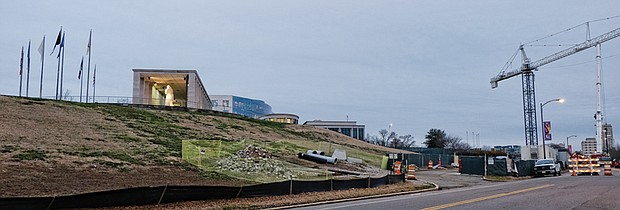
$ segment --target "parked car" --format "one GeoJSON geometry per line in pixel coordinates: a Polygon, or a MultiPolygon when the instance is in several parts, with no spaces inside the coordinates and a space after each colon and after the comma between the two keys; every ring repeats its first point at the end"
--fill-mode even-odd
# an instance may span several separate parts
{"type": "Polygon", "coordinates": [[[555,176],[561,176],[561,171],[560,164],[556,163],[553,159],[540,159],[535,162],[534,171],[535,176],[543,176],[548,174],[552,174],[555,176]]]}

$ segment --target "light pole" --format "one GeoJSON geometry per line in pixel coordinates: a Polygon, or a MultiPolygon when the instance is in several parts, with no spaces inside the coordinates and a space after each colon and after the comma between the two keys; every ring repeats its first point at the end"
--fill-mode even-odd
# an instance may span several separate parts
{"type": "Polygon", "coordinates": [[[546,154],[544,129],[544,122],[543,107],[547,104],[551,102],[556,102],[563,103],[565,100],[562,98],[554,98],[556,99],[552,99],[540,104],[541,116],[541,124],[542,128],[541,130],[542,134],[543,146],[543,159],[546,159],[546,154]]]}
{"type": "Polygon", "coordinates": [[[567,150],[569,146],[569,138],[573,137],[577,137],[577,135],[571,135],[567,137],[566,138],[566,146],[567,150]]]}

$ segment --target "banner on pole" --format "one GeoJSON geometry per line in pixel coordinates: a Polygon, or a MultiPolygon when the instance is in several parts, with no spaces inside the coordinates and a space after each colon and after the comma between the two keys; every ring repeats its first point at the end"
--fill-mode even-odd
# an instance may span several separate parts
{"type": "Polygon", "coordinates": [[[549,141],[547,140],[552,140],[551,129],[551,125],[550,121],[545,121],[544,123],[543,121],[544,133],[544,140],[549,141]]]}

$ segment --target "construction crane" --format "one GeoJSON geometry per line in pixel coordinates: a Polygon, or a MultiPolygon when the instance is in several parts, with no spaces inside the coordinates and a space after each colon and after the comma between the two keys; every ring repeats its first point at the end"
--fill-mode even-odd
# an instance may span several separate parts
{"type": "MultiPolygon", "coordinates": [[[[536,107],[534,81],[534,72],[540,67],[584,50],[595,46],[598,48],[597,53],[597,90],[598,94],[597,99],[597,111],[595,115],[597,130],[597,145],[602,144],[600,143],[602,130],[601,123],[603,117],[601,112],[600,105],[601,98],[600,93],[601,86],[600,75],[600,44],[620,36],[620,27],[616,29],[584,42],[555,53],[536,61],[532,62],[528,59],[522,44],[520,47],[522,66],[516,69],[508,72],[503,70],[496,76],[490,79],[491,86],[493,89],[498,87],[498,82],[504,80],[520,75],[522,75],[523,105],[524,109],[525,137],[526,145],[532,146],[538,144],[536,117],[536,107]]],[[[597,152],[600,153],[601,147],[597,146],[597,152]]]]}

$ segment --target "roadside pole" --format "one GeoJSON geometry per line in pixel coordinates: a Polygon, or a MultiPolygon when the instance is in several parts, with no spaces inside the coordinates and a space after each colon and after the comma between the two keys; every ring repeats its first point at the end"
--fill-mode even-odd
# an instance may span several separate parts
{"type": "Polygon", "coordinates": [[[488,161],[487,156],[485,153],[484,160],[484,177],[488,176],[487,175],[487,167],[488,161]]]}

